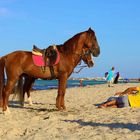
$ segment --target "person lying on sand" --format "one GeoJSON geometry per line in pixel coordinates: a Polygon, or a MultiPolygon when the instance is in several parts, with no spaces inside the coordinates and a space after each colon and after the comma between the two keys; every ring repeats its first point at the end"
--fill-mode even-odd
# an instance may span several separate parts
{"type": "Polygon", "coordinates": [[[140,107],[140,87],[132,87],[128,88],[124,91],[123,92],[119,92],[115,93],[115,96],[113,97],[108,98],[107,101],[99,105],[98,108],[103,108],[112,107],[116,108],[129,107],[140,107]]]}

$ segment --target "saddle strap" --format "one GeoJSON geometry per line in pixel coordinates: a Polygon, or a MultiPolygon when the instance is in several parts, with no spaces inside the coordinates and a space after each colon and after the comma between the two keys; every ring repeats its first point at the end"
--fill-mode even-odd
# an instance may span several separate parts
{"type": "Polygon", "coordinates": [[[47,64],[46,65],[47,58],[46,60],[47,56],[47,52],[46,54],[47,50],[45,49],[43,49],[43,55],[44,65],[45,63],[44,68],[47,64]]]}

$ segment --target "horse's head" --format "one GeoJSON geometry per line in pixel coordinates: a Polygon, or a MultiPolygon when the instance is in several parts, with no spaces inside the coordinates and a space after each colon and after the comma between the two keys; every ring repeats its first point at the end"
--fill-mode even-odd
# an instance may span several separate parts
{"type": "Polygon", "coordinates": [[[100,53],[100,47],[99,47],[97,39],[94,31],[90,28],[86,31],[87,35],[86,33],[86,39],[84,45],[84,47],[88,48],[94,57],[97,57],[100,53]]]}
{"type": "Polygon", "coordinates": [[[82,56],[82,60],[86,63],[88,67],[93,67],[94,63],[92,59],[92,56],[90,51],[86,48],[84,50],[83,48],[82,56]]]}

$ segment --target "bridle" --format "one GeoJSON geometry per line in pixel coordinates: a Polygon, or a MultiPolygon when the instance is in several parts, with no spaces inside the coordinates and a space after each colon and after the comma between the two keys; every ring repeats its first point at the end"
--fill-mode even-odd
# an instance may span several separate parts
{"type": "MultiPolygon", "coordinates": [[[[93,54],[96,50],[95,46],[94,48],[94,43],[92,41],[92,45],[90,49],[89,47],[89,51],[93,54]]],[[[87,32],[88,35],[85,42],[88,42],[90,39],[92,35],[91,33],[87,32]]],[[[85,45],[86,47],[86,44],[85,45]]]]}
{"type": "Polygon", "coordinates": [[[82,51],[82,56],[86,56],[91,54],[92,53],[90,49],[89,48],[86,52],[83,48],[82,51]]]}
{"type": "MultiPolygon", "coordinates": [[[[94,53],[94,51],[96,51],[94,47],[93,41],[92,44],[91,48],[88,48],[86,44],[84,44],[83,48],[81,53],[73,52],[73,54],[78,55],[81,59],[85,56],[86,58],[86,56],[94,53]],[[87,48],[87,50],[84,49],[87,48]]],[[[78,73],[84,68],[88,66],[86,65],[82,66],[79,66],[79,70],[76,72],[73,73],[78,73]]],[[[90,41],[91,35],[91,33],[88,33],[88,35],[85,42],[86,42],[90,41]]],[[[78,64],[81,65],[81,62],[78,64]]]]}
{"type": "Polygon", "coordinates": [[[92,54],[91,49],[90,51],[90,47],[86,52],[83,48],[82,51],[82,53],[73,52],[73,54],[77,55],[82,58],[84,56],[86,56],[92,54]]]}
{"type": "MultiPolygon", "coordinates": [[[[82,59],[83,56],[86,56],[91,54],[92,53],[90,49],[89,48],[86,52],[83,48],[82,51],[82,53],[81,54],[77,53],[73,53],[77,55],[82,59]]],[[[87,67],[87,63],[86,65],[81,65],[81,61],[80,62],[78,65],[80,65],[78,68],[80,69],[77,71],[73,71],[73,73],[79,73],[83,68],[87,67]]]]}

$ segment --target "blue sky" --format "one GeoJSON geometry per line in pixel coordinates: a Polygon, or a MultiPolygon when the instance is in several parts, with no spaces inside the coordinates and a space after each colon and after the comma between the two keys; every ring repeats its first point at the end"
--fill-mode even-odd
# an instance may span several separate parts
{"type": "Polygon", "coordinates": [[[45,48],[52,44],[61,44],[63,43],[74,35],[82,31],[86,30],[90,27],[95,31],[101,49],[101,53],[99,57],[93,58],[96,65],[92,68],[86,68],[82,70],[79,74],[74,74],[71,76],[80,77],[100,77],[113,66],[116,68],[116,72],[119,71],[122,77],[126,77],[135,78],[140,77],[140,67],[139,65],[140,59],[139,55],[140,51],[140,0],[67,0],[25,0],[0,0],[0,56],[7,54],[16,50],[26,50],[31,51],[33,43],[41,48],[45,48]]]}

